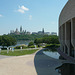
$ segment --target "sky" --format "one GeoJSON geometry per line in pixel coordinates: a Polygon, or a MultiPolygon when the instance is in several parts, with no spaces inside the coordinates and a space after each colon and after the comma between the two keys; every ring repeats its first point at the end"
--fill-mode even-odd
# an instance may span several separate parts
{"type": "Polygon", "coordinates": [[[16,30],[17,27],[19,31],[20,30],[20,26],[22,26],[23,29],[31,32],[37,32],[42,30],[43,27],[46,33],[47,32],[57,32],[58,34],[58,22],[60,13],[62,9],[68,0],[0,0],[0,35],[6,34],[10,33],[10,30],[16,30]]]}

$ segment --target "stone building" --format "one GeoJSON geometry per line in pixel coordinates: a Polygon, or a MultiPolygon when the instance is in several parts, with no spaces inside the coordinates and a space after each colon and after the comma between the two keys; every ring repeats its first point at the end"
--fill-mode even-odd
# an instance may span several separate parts
{"type": "Polygon", "coordinates": [[[73,58],[74,58],[75,61],[75,0],[68,0],[68,1],[62,10],[59,17],[59,40],[61,45],[60,48],[61,51],[68,56],[69,56],[73,58]]]}

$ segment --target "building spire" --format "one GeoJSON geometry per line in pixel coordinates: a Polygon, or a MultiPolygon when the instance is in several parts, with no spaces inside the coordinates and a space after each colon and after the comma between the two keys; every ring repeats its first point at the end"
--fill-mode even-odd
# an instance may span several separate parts
{"type": "Polygon", "coordinates": [[[22,32],[22,25],[20,28],[20,32],[22,32]]]}
{"type": "Polygon", "coordinates": [[[44,29],[43,27],[42,32],[44,35],[44,29]]]}

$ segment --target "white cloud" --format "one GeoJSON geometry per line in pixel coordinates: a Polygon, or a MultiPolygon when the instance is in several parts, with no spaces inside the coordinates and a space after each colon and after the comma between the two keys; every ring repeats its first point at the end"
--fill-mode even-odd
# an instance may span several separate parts
{"type": "Polygon", "coordinates": [[[32,20],[32,15],[29,15],[29,20],[32,20]]]}
{"type": "Polygon", "coordinates": [[[19,9],[17,11],[21,13],[25,13],[25,11],[29,11],[29,8],[28,8],[24,6],[19,6],[19,9]]]}
{"type": "Polygon", "coordinates": [[[28,11],[29,9],[27,7],[23,6],[19,7],[23,10],[28,11]]]}
{"type": "Polygon", "coordinates": [[[1,17],[2,17],[1,13],[0,16],[1,17]]]}
{"type": "Polygon", "coordinates": [[[18,12],[23,13],[25,13],[25,11],[21,9],[18,9],[18,12]]]}

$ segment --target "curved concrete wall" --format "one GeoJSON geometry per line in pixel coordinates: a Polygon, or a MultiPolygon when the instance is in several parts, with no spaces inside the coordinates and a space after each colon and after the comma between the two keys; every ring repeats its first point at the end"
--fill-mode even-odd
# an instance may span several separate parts
{"type": "Polygon", "coordinates": [[[70,56],[74,57],[75,59],[75,0],[68,0],[68,1],[62,10],[59,17],[59,38],[61,46],[60,47],[62,51],[70,56]]]}
{"type": "Polygon", "coordinates": [[[59,24],[60,26],[66,22],[68,21],[75,16],[75,0],[69,0],[66,4],[62,11],[61,12],[59,19],[59,24]]]}

